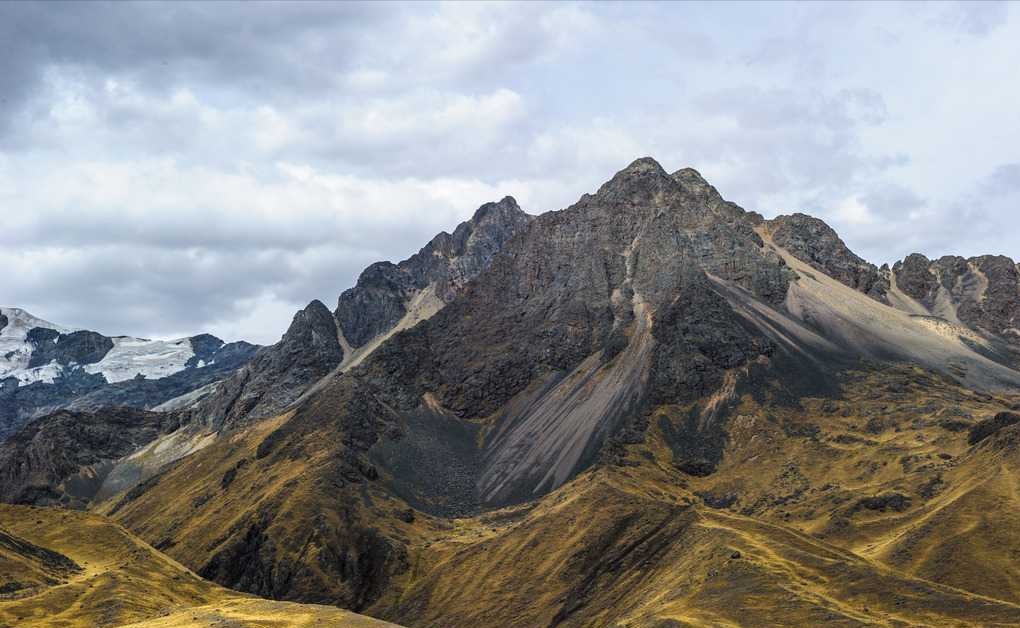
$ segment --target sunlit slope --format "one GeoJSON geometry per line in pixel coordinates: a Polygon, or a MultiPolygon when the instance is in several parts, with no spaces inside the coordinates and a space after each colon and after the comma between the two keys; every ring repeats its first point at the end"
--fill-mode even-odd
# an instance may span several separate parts
{"type": "Polygon", "coordinates": [[[943,477],[944,490],[921,508],[898,521],[896,526],[863,551],[890,565],[909,573],[980,593],[1020,603],[1020,426],[1011,426],[999,431],[968,450],[943,477]],[[958,558],[971,557],[964,562],[958,558]]]}
{"type": "Polygon", "coordinates": [[[256,598],[238,598],[219,603],[176,611],[166,616],[131,624],[129,628],[213,628],[229,626],[243,626],[247,628],[394,628],[393,624],[363,616],[333,607],[272,601],[256,598]]]}
{"type": "Polygon", "coordinates": [[[796,626],[1003,626],[1020,624],[1020,607],[900,574],[881,564],[783,526],[706,508],[671,490],[666,476],[661,483],[646,468],[591,471],[550,495],[530,510],[520,509],[462,522],[457,530],[415,555],[416,568],[369,612],[417,626],[796,626]]]}
{"type": "MultiPolygon", "coordinates": [[[[911,366],[846,374],[841,397],[834,399],[802,398],[795,404],[764,406],[747,397],[738,401],[729,424],[727,450],[715,474],[683,481],[705,506],[789,527],[903,573],[1013,603],[1020,602],[1020,532],[1019,427],[1007,426],[972,445],[971,432],[998,414],[1016,405],[1016,397],[997,396],[965,389],[947,379],[911,366]]],[[[658,424],[644,446],[654,450],[658,424]]],[[[662,408],[659,415],[668,421],[674,413],[662,408]]]]}
{"type": "Polygon", "coordinates": [[[847,373],[839,398],[763,404],[748,395],[713,400],[730,406],[726,452],[715,473],[699,478],[678,470],[664,431],[670,422],[705,411],[708,402],[657,408],[643,443],[630,444],[599,466],[536,502],[464,519],[441,519],[413,512],[374,482],[341,474],[333,445],[341,439],[327,431],[309,434],[303,448],[259,457],[259,444],[290,419],[287,415],[193,455],[132,498],[112,501],[113,516],[195,570],[275,596],[307,602],[335,602],[408,626],[791,626],[1020,626],[1020,609],[1015,600],[1017,569],[1008,550],[1020,546],[1012,537],[1020,526],[1008,487],[1017,462],[1010,455],[1007,427],[975,445],[968,444],[970,428],[1015,400],[969,391],[919,368],[903,367],[847,373]],[[323,580],[335,583],[333,590],[312,586],[323,580]],[[246,573],[230,571],[243,558],[246,573]]]}
{"type": "Polygon", "coordinates": [[[203,579],[102,516],[56,509],[0,505],[0,608],[0,626],[83,627],[117,626],[144,620],[144,625],[179,626],[242,625],[249,626],[334,626],[354,628],[389,625],[329,607],[269,602],[240,594],[203,579]]]}
{"type": "MultiPolygon", "coordinates": [[[[100,516],[54,509],[1,505],[0,510],[0,525],[7,532],[37,546],[64,556],[78,566],[47,584],[26,589],[20,597],[17,592],[0,602],[0,622],[12,626],[110,626],[157,615],[179,607],[215,602],[236,594],[203,580],[174,561],[162,555],[120,527],[100,516]]],[[[0,581],[19,581],[22,572],[0,574],[0,581]]]]}

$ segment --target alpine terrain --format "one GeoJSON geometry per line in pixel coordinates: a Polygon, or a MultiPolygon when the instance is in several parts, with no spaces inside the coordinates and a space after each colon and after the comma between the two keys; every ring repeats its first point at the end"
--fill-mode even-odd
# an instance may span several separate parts
{"type": "Polygon", "coordinates": [[[1003,256],[927,258],[918,254],[880,268],[855,255],[826,223],[801,213],[767,220],[728,201],[691,167],[670,173],[652,158],[640,158],[566,209],[531,216],[510,197],[480,206],[471,219],[437,236],[406,261],[373,263],[333,306],[312,300],[274,346],[226,345],[209,335],[156,343],[59,328],[13,308],[0,310],[0,418],[5,429],[0,453],[0,524],[0,625],[291,625],[473,627],[1020,626],[1020,265],[1003,256]]]}
{"type": "Polygon", "coordinates": [[[0,308],[0,442],[30,419],[61,409],[88,410],[113,406],[126,406],[145,409],[177,407],[205,393],[203,388],[223,378],[247,362],[258,347],[244,342],[228,343],[208,334],[167,341],[142,339],[122,336],[108,337],[93,331],[66,328],[38,318],[21,308],[0,308]]]}

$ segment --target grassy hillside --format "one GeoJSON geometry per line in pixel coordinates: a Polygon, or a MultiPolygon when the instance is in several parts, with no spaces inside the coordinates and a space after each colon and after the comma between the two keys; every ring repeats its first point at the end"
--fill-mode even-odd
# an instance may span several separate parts
{"type": "Polygon", "coordinates": [[[268,602],[231,591],[203,579],[102,516],[57,509],[0,505],[0,626],[90,628],[142,621],[144,626],[213,626],[229,619],[253,626],[279,627],[325,625],[355,628],[390,625],[329,607],[268,602]]]}
{"type": "Polygon", "coordinates": [[[921,369],[902,367],[848,373],[836,399],[755,397],[736,388],[700,404],[656,407],[642,442],[616,446],[600,465],[538,501],[469,518],[445,519],[414,511],[385,491],[386,475],[375,479],[369,468],[357,476],[337,464],[336,446],[344,436],[329,429],[304,433],[268,455],[260,445],[291,418],[285,415],[195,454],[134,494],[108,503],[110,515],[197,572],[264,595],[306,602],[335,603],[410,626],[736,626],[816,625],[847,626],[1020,626],[1016,583],[1020,576],[1012,551],[1019,546],[1020,515],[1018,485],[1020,425],[1002,427],[974,444],[970,435],[986,419],[1016,404],[1016,400],[971,391],[921,369]],[[680,471],[666,432],[690,418],[724,422],[727,446],[715,472],[702,477],[680,471]]]}

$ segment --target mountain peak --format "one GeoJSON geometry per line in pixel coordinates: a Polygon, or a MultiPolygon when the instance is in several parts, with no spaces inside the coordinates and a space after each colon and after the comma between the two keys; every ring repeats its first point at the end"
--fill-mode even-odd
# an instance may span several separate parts
{"type": "Polygon", "coordinates": [[[476,224],[493,215],[512,214],[522,214],[526,213],[522,210],[514,197],[507,195],[497,202],[489,202],[482,205],[476,210],[472,217],[471,222],[476,224]]]}
{"type": "Polygon", "coordinates": [[[627,201],[631,203],[640,203],[650,200],[650,196],[654,196],[674,186],[667,173],[657,161],[650,157],[643,157],[634,161],[624,169],[619,171],[597,191],[596,196],[612,201],[627,201]]]}
{"type": "Polygon", "coordinates": [[[693,168],[687,167],[679,170],[670,175],[672,179],[678,183],[687,191],[697,195],[718,194],[715,188],[705,180],[703,176],[693,168]]]}
{"type": "Polygon", "coordinates": [[[621,173],[634,173],[655,172],[665,174],[665,171],[661,165],[653,158],[649,156],[645,156],[635,160],[624,169],[621,173]]]}
{"type": "Polygon", "coordinates": [[[9,325],[12,329],[17,328],[26,331],[33,328],[39,328],[52,329],[64,333],[68,333],[74,330],[44,320],[33,315],[22,308],[12,307],[2,307],[0,313],[7,325],[0,326],[0,328],[9,325]]]}

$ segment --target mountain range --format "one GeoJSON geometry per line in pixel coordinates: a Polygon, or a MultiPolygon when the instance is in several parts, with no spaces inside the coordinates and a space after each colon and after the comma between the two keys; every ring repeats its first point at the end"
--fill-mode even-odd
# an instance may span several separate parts
{"type": "MultiPolygon", "coordinates": [[[[406,626],[951,626],[1020,626],[1020,266],[1005,256],[909,258],[881,268],[855,255],[826,223],[801,213],[766,219],[725,199],[693,168],[669,173],[651,158],[641,158],[566,209],[532,216],[509,197],[482,206],[451,233],[441,233],[403,263],[374,263],[329,307],[313,300],[273,346],[228,345],[208,336],[154,343],[58,328],[14,309],[2,309],[3,398],[18,395],[0,444],[0,499],[8,503],[0,533],[23,539],[29,518],[55,527],[49,507],[65,507],[69,516],[124,531],[155,560],[170,561],[198,582],[279,601],[335,606],[406,626]],[[145,396],[127,388],[179,378],[188,383],[160,384],[145,396]],[[30,389],[52,391],[46,404],[22,400],[30,389]],[[94,389],[64,393],[76,381],[96,378],[94,389]],[[138,367],[154,354],[159,367],[138,367]]],[[[52,592],[72,579],[57,533],[26,539],[62,573],[42,578],[18,539],[6,543],[8,579],[26,586],[0,585],[1,613],[80,613],[73,599],[52,592]]],[[[215,591],[130,615],[132,622],[203,604],[233,605],[231,594],[215,591]]],[[[167,583],[152,581],[152,596],[167,593],[167,583]]],[[[116,626],[126,615],[88,620],[116,626]]]]}
{"type": "Polygon", "coordinates": [[[202,388],[221,379],[247,362],[259,347],[243,342],[228,343],[208,334],[165,341],[120,336],[108,337],[93,331],[68,328],[45,321],[19,308],[0,308],[0,441],[30,420],[61,409],[85,410],[116,406],[127,406],[146,409],[160,407],[167,409],[189,403],[205,392],[202,388]]]}

